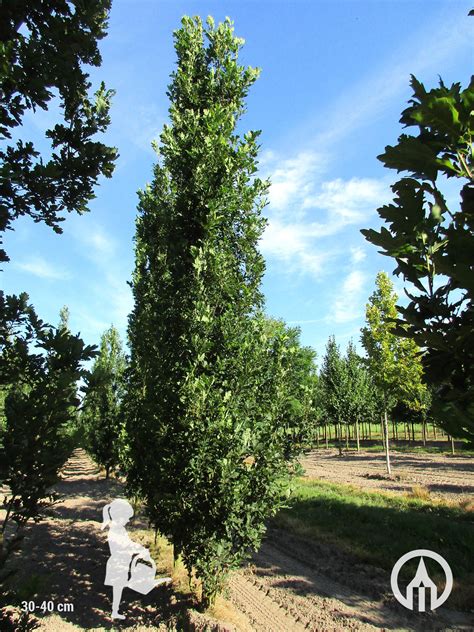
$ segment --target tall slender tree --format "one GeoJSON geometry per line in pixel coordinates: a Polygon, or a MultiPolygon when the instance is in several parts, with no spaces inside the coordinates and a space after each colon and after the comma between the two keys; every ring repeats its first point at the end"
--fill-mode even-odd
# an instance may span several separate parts
{"type": "Polygon", "coordinates": [[[362,330],[362,342],[367,354],[370,373],[381,394],[384,435],[387,471],[391,475],[388,426],[388,415],[398,402],[403,401],[409,406],[421,406],[427,389],[422,380],[423,372],[421,360],[421,351],[413,340],[396,335],[397,306],[396,308],[397,296],[393,289],[393,285],[386,272],[378,272],[376,279],[376,289],[369,299],[366,309],[366,326],[362,330]]]}
{"type": "Polygon", "coordinates": [[[119,464],[120,441],[123,424],[122,411],[122,404],[124,389],[124,376],[126,365],[126,357],[123,351],[119,333],[115,327],[111,326],[102,336],[98,355],[87,379],[85,394],[81,415],[81,422],[85,429],[86,446],[98,463],[105,468],[107,479],[111,470],[119,464]]]}
{"type": "Polygon", "coordinates": [[[322,404],[326,418],[335,425],[336,433],[338,440],[340,454],[342,454],[342,424],[347,422],[347,411],[345,403],[347,387],[347,374],[344,360],[341,355],[339,347],[336,343],[334,336],[330,336],[327,345],[321,368],[320,377],[322,396],[322,404]]]}
{"type": "Polygon", "coordinates": [[[366,418],[370,416],[370,408],[372,407],[373,391],[370,374],[364,364],[362,359],[357,353],[354,344],[350,341],[347,348],[345,360],[347,385],[344,396],[346,403],[346,413],[348,421],[354,425],[356,439],[357,451],[360,451],[360,423],[366,418]]]}
{"type": "Polygon", "coordinates": [[[263,299],[260,286],[265,264],[257,246],[266,222],[261,216],[268,185],[256,176],[259,132],[237,135],[236,126],[245,109],[244,99],[260,71],[240,65],[237,57],[243,41],[235,37],[230,19],[216,26],[210,17],[204,26],[200,18],[185,17],[174,38],[178,61],[169,89],[171,122],[162,131],[153,181],[140,195],[136,237],[136,265],[133,277],[134,308],[129,323],[131,362],[127,378],[126,419],[128,452],[126,456],[130,489],[144,496],[151,522],[173,542],[176,555],[180,553],[189,572],[194,568],[203,585],[203,605],[210,604],[221,587],[229,569],[238,565],[251,549],[258,546],[265,528],[265,520],[280,508],[293,455],[288,439],[298,431],[282,421],[286,395],[286,376],[289,366],[287,338],[283,331],[269,331],[267,320],[261,314],[263,299]]]}

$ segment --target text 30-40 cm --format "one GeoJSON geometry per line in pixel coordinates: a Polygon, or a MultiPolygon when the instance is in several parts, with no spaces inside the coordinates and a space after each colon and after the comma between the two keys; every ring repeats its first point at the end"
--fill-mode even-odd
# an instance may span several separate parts
{"type": "Polygon", "coordinates": [[[57,611],[58,612],[74,612],[74,604],[70,603],[56,603],[50,600],[48,601],[43,601],[37,605],[35,601],[29,600],[31,601],[21,601],[21,607],[22,611],[27,612],[35,612],[40,611],[44,613],[57,611]]]}

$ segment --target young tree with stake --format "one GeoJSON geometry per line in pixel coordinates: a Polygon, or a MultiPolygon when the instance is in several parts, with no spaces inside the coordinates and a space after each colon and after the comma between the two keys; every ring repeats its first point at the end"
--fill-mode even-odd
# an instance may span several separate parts
{"type": "Polygon", "coordinates": [[[399,401],[403,401],[413,403],[417,396],[421,398],[426,388],[422,381],[423,373],[420,350],[413,340],[399,337],[396,333],[397,308],[396,303],[398,297],[393,290],[393,285],[388,276],[385,272],[378,272],[376,279],[376,289],[369,299],[366,309],[366,326],[362,330],[361,340],[367,354],[369,371],[381,395],[383,408],[381,410],[387,471],[391,475],[388,426],[388,415],[399,401]]]}

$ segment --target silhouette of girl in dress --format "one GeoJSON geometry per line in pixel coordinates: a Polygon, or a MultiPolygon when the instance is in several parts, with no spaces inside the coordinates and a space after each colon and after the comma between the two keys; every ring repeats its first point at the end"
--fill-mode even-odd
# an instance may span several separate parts
{"type": "Polygon", "coordinates": [[[109,525],[108,541],[111,555],[107,562],[104,584],[113,586],[113,595],[112,618],[125,620],[125,616],[119,613],[119,609],[123,588],[129,587],[145,595],[157,585],[171,580],[171,578],[163,578],[159,580],[155,580],[156,567],[146,548],[130,539],[125,527],[134,513],[130,504],[125,499],[116,499],[103,507],[103,520],[102,529],[109,525]],[[145,559],[145,563],[140,561],[145,559]]]}

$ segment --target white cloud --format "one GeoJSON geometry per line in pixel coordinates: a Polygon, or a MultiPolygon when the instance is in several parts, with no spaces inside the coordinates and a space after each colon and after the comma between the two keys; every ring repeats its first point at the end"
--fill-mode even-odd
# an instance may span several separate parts
{"type": "Polygon", "coordinates": [[[312,235],[307,229],[304,223],[298,224],[285,223],[276,219],[270,221],[260,242],[260,248],[265,255],[272,256],[284,263],[287,267],[287,272],[292,273],[296,272],[305,273],[318,277],[322,274],[324,268],[331,256],[329,252],[318,251],[312,241],[312,235]]]}
{"type": "Polygon", "coordinates": [[[63,269],[59,269],[54,267],[44,259],[41,257],[37,256],[33,257],[26,261],[17,263],[14,265],[19,269],[34,275],[34,276],[45,279],[62,280],[69,278],[69,273],[63,269]]]}
{"type": "MultiPolygon", "coordinates": [[[[298,153],[294,159],[278,160],[274,153],[268,152],[266,160],[268,172],[273,182],[277,181],[270,191],[269,218],[268,224],[260,243],[262,252],[267,256],[272,257],[285,264],[287,273],[297,272],[310,274],[315,277],[321,277],[329,260],[336,256],[335,248],[329,249],[321,244],[321,239],[336,235],[350,225],[362,225],[374,210],[389,199],[390,193],[388,186],[384,181],[370,178],[352,178],[348,180],[337,179],[321,181],[321,162],[317,155],[306,152],[298,153]]],[[[361,247],[352,252],[352,263],[359,263],[366,256],[361,247]]]]}
{"type": "MultiPolygon", "coordinates": [[[[84,222],[84,218],[79,218],[81,221],[70,221],[65,230],[71,234],[80,244],[85,256],[90,260],[99,265],[103,264],[109,266],[110,262],[116,254],[117,248],[117,242],[105,228],[98,223],[91,221],[84,222]]],[[[75,220],[77,218],[71,218],[71,220],[75,220]]]]}
{"type": "Polygon", "coordinates": [[[337,296],[333,303],[334,307],[330,314],[328,314],[327,319],[330,322],[343,323],[358,319],[361,315],[362,300],[364,295],[364,288],[366,277],[360,270],[353,270],[345,278],[337,296]]]}
{"type": "Polygon", "coordinates": [[[351,263],[356,264],[361,262],[366,259],[367,254],[366,253],[362,247],[358,246],[359,247],[351,247],[350,251],[351,253],[351,263]]]}
{"type": "Polygon", "coordinates": [[[273,152],[268,152],[264,163],[269,166],[269,171],[271,182],[269,197],[270,205],[273,211],[284,211],[290,205],[304,208],[304,199],[311,193],[313,180],[322,170],[322,158],[314,152],[308,151],[299,152],[295,157],[281,160],[275,160],[276,156],[273,152]],[[274,163],[272,169],[271,162],[273,158],[274,163]]]}

